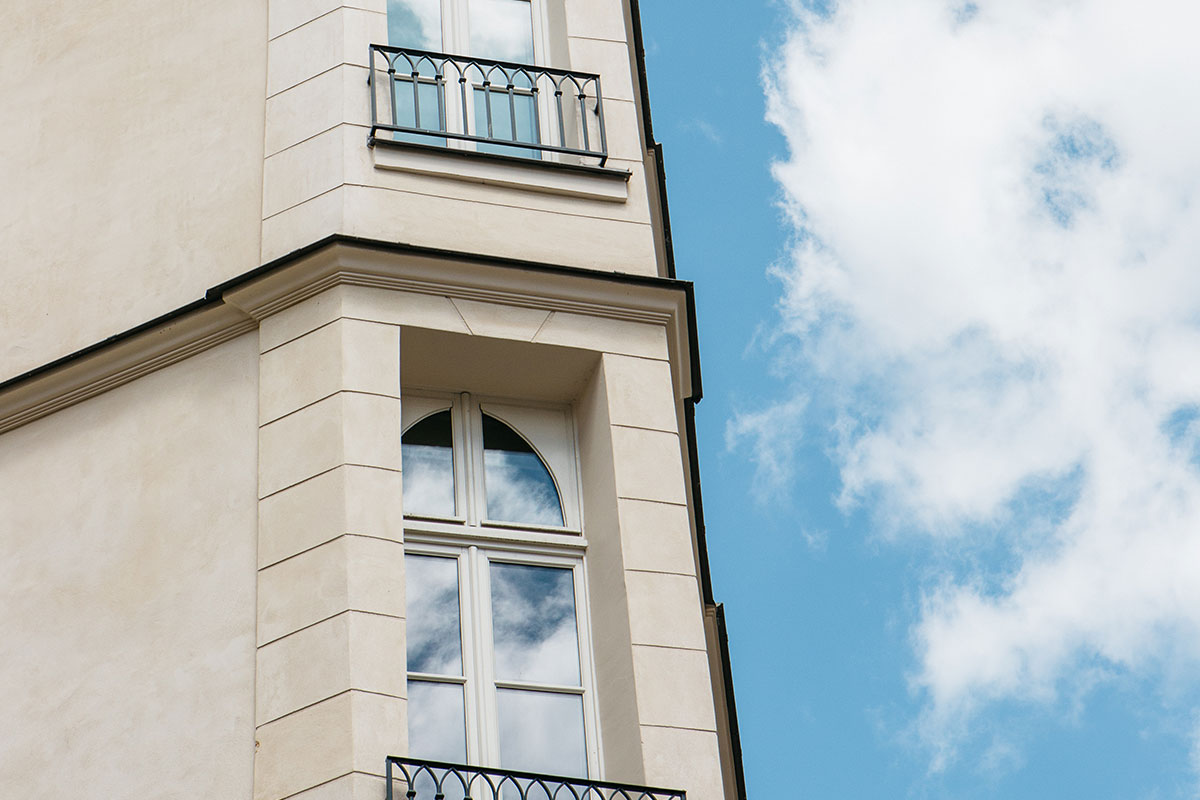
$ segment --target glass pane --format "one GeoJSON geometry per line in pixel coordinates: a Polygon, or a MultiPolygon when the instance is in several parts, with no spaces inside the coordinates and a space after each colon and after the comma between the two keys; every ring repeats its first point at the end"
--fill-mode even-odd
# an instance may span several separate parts
{"type": "Polygon", "coordinates": [[[515,680],[574,686],[580,686],[580,673],[576,621],[573,574],[571,569],[492,562],[491,567],[491,584],[495,671],[498,680],[515,680]]]}
{"type": "MultiPolygon", "coordinates": [[[[487,98],[490,94],[491,137],[498,140],[513,140],[515,119],[516,140],[524,142],[540,142],[534,97],[529,94],[514,93],[511,106],[507,91],[495,89],[487,90],[475,87],[474,94],[475,135],[488,136],[487,120],[489,111],[487,98]]],[[[480,151],[513,155],[528,158],[540,158],[540,151],[534,149],[481,143],[477,146],[480,151]]],[[[522,73],[516,77],[519,82],[529,84],[522,73]]],[[[502,75],[496,75],[497,82],[504,79],[502,75]]]]}
{"type": "Polygon", "coordinates": [[[403,501],[405,514],[435,516],[454,516],[456,509],[454,491],[453,447],[451,413],[447,410],[428,416],[412,426],[402,437],[403,501]]]}
{"type": "MultiPolygon", "coordinates": [[[[418,79],[414,95],[414,84],[411,78],[396,77],[393,84],[396,115],[395,125],[435,131],[443,130],[438,100],[439,90],[436,83],[418,79]]],[[[413,141],[445,141],[441,138],[414,137],[413,141]]]]}
{"type": "Polygon", "coordinates": [[[470,0],[469,6],[470,26],[470,55],[491,59],[531,64],[534,57],[531,3],[527,0],[470,0]]]}
{"type": "Polygon", "coordinates": [[[583,718],[582,696],[577,695],[501,689],[497,693],[500,739],[501,766],[510,769],[586,778],[587,770],[583,718]]]}
{"type": "Polygon", "coordinates": [[[462,672],[458,575],[458,561],[453,558],[405,555],[407,621],[407,651],[408,671],[434,674],[460,676],[462,672]]]}
{"type": "Polygon", "coordinates": [[[438,51],[442,50],[441,10],[441,0],[387,0],[388,43],[393,47],[412,48],[438,51]]]}
{"type": "Polygon", "coordinates": [[[487,497],[487,515],[490,520],[559,526],[564,524],[561,506],[557,490],[548,470],[531,446],[518,434],[505,424],[487,414],[483,414],[484,472],[487,497]]]}
{"type": "Polygon", "coordinates": [[[408,712],[409,750],[413,757],[462,763],[466,761],[465,718],[464,709],[463,686],[458,684],[412,680],[408,681],[408,712]]]}

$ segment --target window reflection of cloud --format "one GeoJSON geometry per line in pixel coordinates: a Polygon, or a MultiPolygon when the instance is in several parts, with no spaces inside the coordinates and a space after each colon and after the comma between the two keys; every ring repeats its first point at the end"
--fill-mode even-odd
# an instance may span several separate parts
{"type": "Polygon", "coordinates": [[[583,722],[582,700],[579,696],[515,690],[498,690],[497,697],[499,720],[501,761],[503,766],[509,769],[549,773],[566,776],[585,777],[587,771],[583,722]]]}
{"type": "Polygon", "coordinates": [[[454,516],[455,510],[453,462],[452,448],[430,445],[404,444],[402,448],[403,490],[404,513],[439,516],[454,516]]]}
{"type": "Polygon", "coordinates": [[[495,670],[498,679],[534,681],[563,685],[580,686],[580,674],[572,572],[568,569],[511,564],[493,563],[491,572],[495,670]]]}
{"type": "Polygon", "coordinates": [[[440,50],[442,45],[441,26],[441,0],[387,0],[388,40],[392,46],[434,50],[440,50]]]}
{"type": "Polygon", "coordinates": [[[487,514],[491,520],[560,526],[564,524],[561,506],[555,485],[545,466],[536,454],[493,449],[486,449],[484,453],[485,478],[487,493],[487,514]]]}
{"type": "MultiPolygon", "coordinates": [[[[452,684],[443,684],[421,681],[409,681],[408,686],[408,710],[409,752],[415,758],[462,763],[466,761],[465,722],[462,686],[452,684]]],[[[426,775],[422,775],[414,782],[418,800],[425,798],[432,800],[435,794],[435,783],[426,775]]],[[[449,781],[443,785],[445,793],[444,800],[458,800],[464,797],[464,791],[449,781]]]]}
{"type": "Polygon", "coordinates": [[[533,56],[531,3],[527,0],[471,0],[470,5],[471,50],[473,55],[500,60],[532,63],[533,56]]]}
{"type": "Polygon", "coordinates": [[[409,555],[405,557],[406,573],[407,634],[408,671],[448,675],[462,675],[457,564],[456,559],[409,555]]]}

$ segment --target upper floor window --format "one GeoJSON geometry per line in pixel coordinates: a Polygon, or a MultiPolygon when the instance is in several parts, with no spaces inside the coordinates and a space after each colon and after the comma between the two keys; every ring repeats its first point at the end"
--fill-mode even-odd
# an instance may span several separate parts
{"type": "Polygon", "coordinates": [[[579,510],[572,428],[564,409],[523,407],[473,399],[470,395],[443,398],[406,395],[402,404],[405,428],[402,438],[404,481],[403,503],[405,516],[453,525],[563,531],[579,531],[579,510]]]}
{"type": "Polygon", "coordinates": [[[582,562],[574,557],[483,547],[408,543],[406,549],[407,646],[409,739],[411,755],[442,761],[479,764],[583,778],[597,771],[596,731],[582,562]]]}
{"type": "Polygon", "coordinates": [[[460,150],[572,163],[597,157],[601,166],[607,159],[599,76],[549,67],[546,0],[388,0],[388,46],[371,46],[372,115],[371,142],[383,140],[432,145],[460,150]],[[391,90],[383,94],[376,89],[385,85],[391,90]]]}
{"type": "MultiPolygon", "coordinates": [[[[409,748],[414,757],[579,777],[598,774],[599,760],[583,540],[562,534],[581,533],[574,432],[569,411],[563,408],[516,405],[463,395],[419,395],[406,390],[401,401],[403,494],[405,522],[409,748]]],[[[445,800],[462,800],[462,791],[451,787],[445,800]]],[[[420,791],[433,792],[427,775],[418,782],[420,791]]]]}
{"type": "Polygon", "coordinates": [[[540,0],[387,0],[389,45],[396,47],[440,51],[524,64],[534,64],[544,60],[544,15],[540,0]]]}

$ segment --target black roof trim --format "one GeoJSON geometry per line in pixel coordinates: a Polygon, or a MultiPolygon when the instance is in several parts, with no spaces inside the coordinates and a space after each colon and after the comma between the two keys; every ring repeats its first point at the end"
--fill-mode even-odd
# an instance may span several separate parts
{"type": "Polygon", "coordinates": [[[694,288],[692,282],[663,277],[615,272],[601,272],[593,269],[483,255],[338,234],[333,234],[208,289],[203,297],[167,313],[4,381],[0,383],[0,392],[142,333],[163,326],[184,315],[221,303],[224,293],[309,255],[335,245],[344,245],[384,252],[456,260],[640,286],[683,292],[685,296],[691,375],[694,396],[698,397],[701,383],[698,345],[695,338],[696,330],[694,288]]]}
{"type": "Polygon", "coordinates": [[[8,389],[77,360],[133,337],[139,334],[165,325],[177,318],[215,304],[204,298],[188,304],[122,332],[108,337],[83,348],[0,382],[0,393],[8,389]]]}
{"type": "Polygon", "coordinates": [[[724,604],[716,604],[715,613],[722,665],[722,675],[731,739],[731,747],[734,761],[737,796],[739,800],[747,800],[747,796],[742,751],[734,690],[725,614],[724,604]]]}
{"type": "MultiPolygon", "coordinates": [[[[687,297],[690,346],[693,350],[693,395],[684,402],[685,424],[702,594],[705,604],[715,608],[728,719],[734,763],[733,767],[739,800],[746,800],[745,777],[724,614],[724,606],[714,602],[706,539],[695,421],[695,406],[703,397],[700,377],[694,294],[690,291],[687,297]]],[[[667,274],[671,280],[676,278],[676,270],[668,200],[663,146],[655,140],[650,106],[644,44],[640,16],[639,0],[628,0],[630,12],[644,135],[649,155],[654,163],[665,250],[667,274]]]]}
{"type": "Polygon", "coordinates": [[[645,52],[640,15],[639,0],[629,0],[638,86],[641,103],[641,112],[645,142],[654,163],[658,193],[658,200],[660,205],[667,273],[668,277],[675,278],[676,274],[666,181],[663,146],[655,140],[650,106],[647,73],[645,62],[645,52]]]}
{"type": "Polygon", "coordinates": [[[697,440],[695,425],[695,398],[686,398],[684,402],[685,429],[690,470],[690,480],[692,492],[699,560],[699,565],[703,602],[708,605],[716,605],[713,594],[706,542],[706,531],[702,499],[697,440]]]}

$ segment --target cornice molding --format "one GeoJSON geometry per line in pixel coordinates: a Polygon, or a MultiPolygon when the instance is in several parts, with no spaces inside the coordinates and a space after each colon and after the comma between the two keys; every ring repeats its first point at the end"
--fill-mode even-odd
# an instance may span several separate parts
{"type": "Polygon", "coordinates": [[[0,434],[11,430],[117,387],[257,329],[257,321],[231,306],[215,304],[177,318],[159,327],[118,342],[31,378],[0,394],[0,434]]]}
{"type": "Polygon", "coordinates": [[[679,364],[677,387],[683,397],[692,396],[691,341],[689,298],[678,284],[627,280],[625,275],[533,268],[528,265],[484,263],[444,254],[395,252],[361,243],[332,241],[229,287],[209,293],[209,303],[67,359],[60,364],[0,387],[0,433],[7,432],[257,329],[260,320],[336,286],[350,285],[569,313],[666,327],[672,362],[679,364]]]}
{"type": "Polygon", "coordinates": [[[516,265],[509,267],[421,255],[399,255],[348,244],[335,244],[279,270],[225,292],[222,299],[260,320],[338,285],[351,285],[571,313],[659,325],[669,324],[683,309],[679,290],[673,287],[640,287],[636,294],[623,284],[619,289],[597,282],[594,277],[606,277],[604,273],[589,275],[532,272],[516,265]]]}

